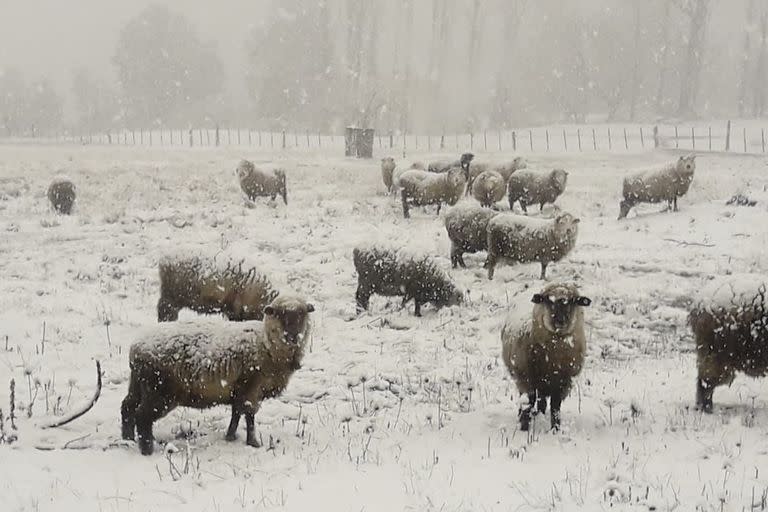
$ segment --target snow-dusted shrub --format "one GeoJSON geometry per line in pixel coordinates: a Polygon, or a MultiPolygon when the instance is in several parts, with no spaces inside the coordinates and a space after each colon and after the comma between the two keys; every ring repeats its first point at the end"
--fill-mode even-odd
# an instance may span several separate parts
{"type": "Polygon", "coordinates": [[[620,210],[619,219],[625,218],[633,206],[639,203],[658,203],[667,200],[669,208],[678,211],[677,198],[681,197],[687,193],[694,176],[695,168],[695,155],[681,156],[676,162],[669,164],[660,169],[650,170],[625,177],[623,181],[623,199],[620,203],[620,210]]]}
{"type": "Polygon", "coordinates": [[[488,223],[488,255],[484,266],[488,271],[488,278],[492,280],[495,267],[499,261],[507,260],[520,263],[537,262],[541,264],[541,279],[545,279],[547,265],[552,262],[557,262],[567,255],[575,246],[580,219],[574,217],[568,213],[562,213],[553,219],[543,219],[505,213],[494,216],[488,223]]]}
{"type": "Polygon", "coordinates": [[[528,403],[518,411],[521,430],[528,430],[534,406],[542,414],[546,412],[548,397],[550,401],[552,429],[558,429],[560,425],[560,408],[562,400],[568,395],[573,378],[579,374],[583,365],[586,348],[582,307],[590,306],[591,302],[589,298],[582,296],[575,285],[553,283],[547,285],[541,292],[533,295],[532,300],[534,304],[532,313],[528,307],[520,306],[511,310],[506,319],[501,332],[502,357],[519,392],[527,396],[528,403]]]}
{"type": "Polygon", "coordinates": [[[516,172],[509,177],[508,186],[508,198],[511,211],[515,202],[519,202],[523,212],[527,212],[527,206],[539,204],[541,211],[545,204],[552,203],[565,191],[568,173],[560,168],[548,172],[526,171],[516,172]]]}
{"type": "Polygon", "coordinates": [[[227,319],[235,321],[260,320],[263,318],[263,308],[279,294],[273,288],[269,280],[254,267],[243,260],[229,259],[223,256],[209,257],[202,255],[167,255],[159,261],[160,297],[157,305],[158,321],[176,321],[180,309],[187,308],[203,314],[222,313],[227,319]]]}
{"type": "Polygon", "coordinates": [[[52,181],[47,190],[47,196],[53,208],[57,213],[67,215],[71,214],[72,208],[76,198],[76,189],[74,184],[69,178],[62,176],[58,176],[52,181]]]}
{"type": "Polygon", "coordinates": [[[399,250],[375,246],[373,247],[358,247],[353,250],[353,262],[358,275],[358,284],[356,292],[356,303],[359,310],[368,309],[370,296],[374,294],[386,296],[403,296],[403,305],[413,298],[415,305],[415,315],[421,317],[421,305],[431,302],[436,308],[457,305],[463,302],[463,294],[429,256],[418,257],[399,250]]]}
{"type": "Polygon", "coordinates": [[[697,406],[709,413],[713,407],[713,394],[715,387],[733,382],[737,371],[753,377],[760,377],[768,374],[768,282],[763,275],[736,275],[715,280],[702,288],[691,309],[688,320],[696,341],[698,374],[696,400],[697,406]]]}
{"type": "Polygon", "coordinates": [[[445,225],[448,236],[451,241],[451,262],[454,269],[458,265],[467,268],[462,257],[465,252],[473,253],[487,250],[487,233],[488,221],[498,213],[490,209],[471,205],[460,205],[451,209],[445,216],[445,225]]]}
{"type": "Polygon", "coordinates": [[[437,204],[437,213],[439,214],[442,203],[450,205],[456,204],[461,197],[466,183],[463,170],[459,168],[454,168],[446,173],[439,174],[417,170],[408,170],[400,176],[398,182],[401,189],[401,195],[404,218],[409,218],[409,206],[423,206],[437,204]]]}
{"type": "Polygon", "coordinates": [[[268,171],[257,168],[250,161],[242,160],[237,167],[237,173],[241,189],[251,201],[258,197],[270,196],[273,201],[279,194],[283,199],[287,206],[287,185],[285,171],[282,169],[276,169],[268,171]]]}
{"type": "Polygon", "coordinates": [[[497,202],[503,199],[506,188],[504,178],[497,171],[486,171],[477,176],[471,187],[472,196],[484,207],[491,207],[497,202]]]}
{"type": "Polygon", "coordinates": [[[234,440],[241,416],[245,415],[246,422],[247,444],[256,447],[261,446],[254,431],[254,417],[264,399],[277,396],[284,390],[291,376],[300,366],[309,331],[308,314],[315,310],[313,305],[297,298],[280,296],[264,309],[264,321],[239,323],[199,322],[164,324],[157,326],[131,346],[129,359],[131,370],[129,388],[121,408],[123,439],[133,440],[136,432],[141,453],[147,455],[153,452],[152,424],[178,406],[183,406],[201,409],[223,404],[232,406],[232,416],[226,435],[227,440],[234,440]]]}

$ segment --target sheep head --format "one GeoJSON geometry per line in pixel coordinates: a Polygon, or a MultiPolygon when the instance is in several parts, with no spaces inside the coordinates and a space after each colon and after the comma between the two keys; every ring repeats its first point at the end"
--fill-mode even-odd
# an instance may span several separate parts
{"type": "Polygon", "coordinates": [[[575,285],[553,283],[548,285],[539,293],[533,294],[532,301],[534,305],[534,319],[549,332],[560,335],[567,335],[572,333],[580,313],[578,308],[591,305],[591,299],[579,294],[579,289],[575,285]]]}
{"type": "Polygon", "coordinates": [[[555,228],[556,232],[560,234],[563,238],[576,235],[578,230],[578,225],[581,220],[568,213],[561,213],[554,219],[555,228]]]}
{"type": "Polygon", "coordinates": [[[696,154],[691,154],[686,156],[680,156],[677,162],[676,168],[680,173],[689,175],[693,175],[695,171],[696,166],[695,162],[696,154]]]}
{"type": "Polygon", "coordinates": [[[550,174],[550,178],[554,186],[560,190],[564,190],[566,185],[568,174],[565,170],[561,169],[554,169],[550,174]]]}
{"type": "Polygon", "coordinates": [[[519,170],[528,168],[527,167],[527,161],[522,157],[518,156],[513,159],[513,166],[514,170],[519,170]]]}
{"type": "Polygon", "coordinates": [[[309,326],[308,314],[314,311],[314,306],[300,299],[292,297],[280,296],[264,308],[264,324],[267,337],[271,340],[284,339],[289,343],[299,345],[304,343],[304,338],[309,326]]]}

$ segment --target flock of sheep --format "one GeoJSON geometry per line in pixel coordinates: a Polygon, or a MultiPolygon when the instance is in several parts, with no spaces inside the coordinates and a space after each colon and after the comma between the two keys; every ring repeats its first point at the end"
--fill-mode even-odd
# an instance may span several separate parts
{"type": "MultiPolygon", "coordinates": [[[[225,439],[234,440],[241,416],[245,416],[247,445],[259,446],[254,430],[254,416],[263,400],[280,394],[301,362],[314,306],[303,299],[279,293],[253,265],[224,258],[185,255],[162,258],[159,263],[160,289],[157,311],[159,325],[130,346],[130,386],[121,407],[123,439],[137,440],[142,454],[153,453],[152,423],[178,406],[204,408],[219,404],[231,405],[232,417],[225,439]],[[204,314],[223,314],[231,323],[190,322],[174,323],[183,307],[204,314]]],[[[545,280],[547,265],[565,257],[576,245],[579,219],[559,210],[553,218],[527,216],[527,206],[538,204],[541,210],[565,192],[568,173],[559,169],[548,172],[528,170],[522,157],[500,165],[477,163],[469,152],[454,162],[415,163],[400,172],[392,158],[381,159],[384,187],[400,194],[404,217],[409,218],[410,206],[453,205],[443,219],[451,246],[450,257],[453,268],[466,267],[462,254],[486,251],[485,267],[491,280],[498,262],[539,262],[545,280]],[[479,205],[456,205],[461,196],[471,194],[479,205]],[[510,211],[500,211],[496,205],[507,194],[510,211]],[[514,204],[518,202],[523,214],[514,213],[514,204]]],[[[519,411],[520,428],[527,431],[533,414],[546,412],[549,400],[552,429],[559,429],[561,403],[582,368],[586,349],[583,309],[592,303],[574,284],[552,282],[531,296],[533,307],[511,309],[501,331],[502,357],[520,393],[528,398],[519,411]]],[[[693,305],[688,319],[696,339],[698,361],[697,406],[711,413],[713,389],[732,380],[737,370],[755,376],[768,373],[768,352],[761,351],[768,338],[768,300],[765,283],[750,279],[739,284],[718,282],[693,305]]],[[[426,303],[439,307],[462,305],[466,296],[430,256],[411,254],[400,248],[360,245],[351,254],[358,277],[355,299],[358,311],[366,310],[373,294],[402,297],[402,305],[413,299],[417,317],[426,303]]],[[[676,211],[678,198],[686,194],[695,172],[695,156],[685,156],[667,166],[624,178],[620,220],[638,203],[667,201],[676,211]]],[[[243,160],[236,170],[240,186],[249,199],[280,196],[287,205],[287,182],[284,170],[262,170],[243,160]]],[[[58,179],[49,186],[48,197],[56,212],[70,214],[76,189],[70,180],[58,179]]]]}

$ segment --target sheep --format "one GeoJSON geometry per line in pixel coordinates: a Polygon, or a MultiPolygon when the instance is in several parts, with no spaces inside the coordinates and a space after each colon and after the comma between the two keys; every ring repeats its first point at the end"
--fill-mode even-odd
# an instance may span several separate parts
{"type": "Polygon", "coordinates": [[[669,164],[662,168],[630,175],[623,179],[623,199],[620,203],[619,221],[626,217],[633,206],[639,203],[658,203],[667,200],[669,210],[678,211],[677,198],[686,194],[694,177],[695,167],[695,155],[681,156],[676,162],[669,164]]]}
{"type": "Polygon", "coordinates": [[[386,189],[389,192],[391,192],[393,185],[393,175],[396,165],[394,158],[390,157],[385,157],[381,159],[381,169],[382,179],[386,189]]]}
{"type": "Polygon", "coordinates": [[[60,176],[53,179],[47,190],[47,196],[55,212],[65,215],[70,215],[72,211],[72,207],[76,197],[76,188],[73,182],[68,178],[60,176]]]}
{"type": "Polygon", "coordinates": [[[243,260],[224,259],[219,261],[201,256],[164,256],[159,262],[160,296],[157,306],[158,322],[176,321],[180,310],[184,307],[203,314],[221,313],[228,319],[234,321],[262,320],[264,307],[278,295],[267,278],[253,267],[247,266],[243,260]]]}
{"type": "Polygon", "coordinates": [[[488,279],[492,281],[495,267],[499,261],[506,260],[523,263],[530,262],[538,262],[542,265],[540,279],[546,279],[546,268],[549,263],[559,261],[571,251],[575,244],[580,220],[567,213],[562,213],[553,219],[531,218],[513,214],[500,214],[493,217],[488,224],[488,253],[484,266],[488,271],[488,279]]]}
{"type": "Polygon", "coordinates": [[[314,311],[314,305],[298,298],[280,296],[264,308],[264,320],[243,323],[197,322],[159,325],[139,338],[130,348],[130,380],[127,394],[121,405],[122,439],[133,440],[136,432],[141,453],[149,456],[153,451],[153,423],[179,406],[201,409],[219,405],[232,405],[231,420],[225,437],[229,442],[235,439],[240,418],[244,413],[246,421],[246,444],[255,447],[261,446],[254,431],[254,417],[264,399],[275,397],[284,390],[291,376],[300,366],[309,331],[308,314],[314,311]]]}
{"type": "MultiPolygon", "coordinates": [[[[477,176],[471,188],[472,194],[475,199],[480,202],[481,206],[495,208],[495,203],[503,199],[506,189],[504,178],[497,171],[486,171],[477,176]]],[[[471,187],[467,186],[468,190],[471,187]]]]}
{"type": "Polygon", "coordinates": [[[412,298],[415,303],[415,315],[420,317],[422,304],[431,303],[437,308],[458,305],[464,302],[464,295],[439,268],[430,257],[416,257],[394,249],[372,246],[353,249],[353,261],[358,277],[358,284],[355,297],[358,313],[369,308],[370,295],[375,294],[386,296],[403,296],[402,307],[412,298]]]}
{"type": "Polygon", "coordinates": [[[732,384],[737,371],[752,377],[761,377],[768,374],[768,282],[763,276],[741,275],[716,280],[702,288],[698,299],[694,301],[688,319],[696,344],[698,373],[696,391],[696,407],[710,414],[713,408],[713,394],[716,387],[723,384],[732,384]]]}
{"type": "Polygon", "coordinates": [[[487,233],[488,221],[498,213],[490,209],[474,206],[457,206],[451,209],[445,216],[445,225],[451,244],[451,251],[450,256],[453,269],[459,266],[467,268],[462,256],[466,252],[474,253],[487,250],[487,233]]]}
{"type": "Polygon", "coordinates": [[[546,412],[548,397],[550,402],[552,430],[559,430],[561,419],[560,411],[562,401],[569,393],[572,381],[582,370],[586,349],[586,341],[582,308],[591,305],[591,299],[581,295],[577,287],[570,284],[550,283],[532,297],[533,313],[526,307],[518,307],[509,313],[501,330],[502,357],[520,394],[527,395],[528,403],[520,408],[518,414],[521,431],[528,431],[534,407],[542,414],[546,412]]]}
{"type": "Polygon", "coordinates": [[[464,171],[459,168],[453,168],[448,173],[438,174],[413,169],[405,171],[399,178],[398,183],[401,190],[401,195],[404,218],[410,218],[409,211],[409,204],[416,206],[437,205],[437,214],[439,215],[442,203],[446,203],[451,206],[457,203],[461,197],[465,186],[465,180],[464,171]]]}
{"type": "Polygon", "coordinates": [[[257,168],[250,162],[246,160],[242,160],[236,169],[241,189],[252,202],[257,197],[270,196],[273,201],[279,193],[282,197],[287,206],[287,187],[285,171],[282,169],[275,169],[271,171],[265,171],[257,168]]]}
{"type": "Polygon", "coordinates": [[[521,171],[511,175],[508,182],[508,195],[510,210],[512,210],[514,203],[518,200],[523,212],[527,213],[527,205],[539,204],[541,212],[545,204],[554,202],[564,191],[566,187],[568,173],[561,169],[556,169],[549,172],[521,171]]]}
{"type": "Polygon", "coordinates": [[[516,157],[511,161],[498,164],[492,164],[484,162],[480,162],[472,161],[469,168],[469,176],[467,192],[468,195],[470,191],[475,179],[484,172],[490,170],[499,173],[504,179],[505,184],[508,182],[511,175],[518,170],[527,168],[527,161],[522,157],[516,157]]]}
{"type": "Polygon", "coordinates": [[[453,161],[438,161],[430,163],[427,168],[427,172],[438,173],[444,173],[448,172],[452,169],[458,167],[464,170],[466,180],[469,181],[469,169],[474,156],[474,154],[468,152],[462,154],[459,160],[453,161]]]}

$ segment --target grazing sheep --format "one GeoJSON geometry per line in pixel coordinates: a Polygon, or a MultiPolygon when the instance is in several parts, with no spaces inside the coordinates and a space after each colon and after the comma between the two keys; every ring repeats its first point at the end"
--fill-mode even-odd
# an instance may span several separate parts
{"type": "Polygon", "coordinates": [[[157,305],[158,321],[176,321],[180,310],[184,307],[203,314],[222,313],[228,319],[234,321],[261,320],[263,316],[263,308],[278,295],[267,278],[258,272],[255,268],[244,265],[244,261],[228,260],[216,261],[212,258],[193,256],[169,256],[161,259],[159,263],[160,289],[160,298],[157,305]]]}
{"type": "Polygon", "coordinates": [[[57,177],[52,181],[47,190],[47,196],[53,208],[57,213],[67,215],[71,214],[73,204],[76,198],[76,187],[70,179],[63,177],[57,177]]]}
{"type": "Polygon", "coordinates": [[[385,157],[381,159],[381,169],[382,179],[386,189],[388,192],[392,192],[393,182],[393,175],[396,165],[394,158],[390,157],[385,157]]]}
{"type": "Polygon", "coordinates": [[[237,173],[241,189],[251,201],[258,197],[269,196],[273,201],[279,193],[287,206],[287,187],[285,171],[282,169],[275,169],[271,171],[265,171],[257,168],[250,162],[246,160],[242,160],[237,168],[237,173]]]}
{"type": "Polygon", "coordinates": [[[438,161],[430,163],[427,168],[427,172],[438,173],[444,173],[448,172],[452,169],[458,167],[464,170],[466,180],[469,181],[469,169],[474,156],[472,153],[467,152],[462,154],[459,160],[453,161],[438,161]]]}
{"type": "Polygon", "coordinates": [[[488,207],[495,207],[495,203],[503,199],[506,187],[504,179],[501,174],[495,171],[486,171],[478,175],[471,187],[473,197],[480,202],[481,206],[488,207]]]}
{"type": "Polygon", "coordinates": [[[451,244],[451,262],[454,269],[458,265],[467,268],[462,257],[465,252],[473,253],[487,250],[487,233],[488,221],[498,213],[490,209],[471,205],[473,206],[457,206],[451,209],[445,216],[445,225],[451,244]]]}
{"type": "Polygon", "coordinates": [[[404,218],[409,218],[409,205],[422,206],[437,204],[437,213],[439,214],[442,202],[452,206],[461,198],[465,183],[464,170],[457,168],[453,168],[449,172],[440,174],[432,173],[419,170],[409,170],[400,175],[398,182],[400,188],[404,218]]]}
{"type": "Polygon", "coordinates": [[[702,289],[690,312],[688,320],[696,342],[698,373],[696,397],[696,406],[708,413],[712,412],[714,389],[719,385],[732,383],[736,372],[742,372],[751,377],[762,377],[768,373],[768,281],[763,276],[744,275],[715,280],[702,289]]]}
{"type": "Polygon", "coordinates": [[[123,439],[133,440],[136,430],[141,454],[148,455],[153,452],[152,424],[178,406],[201,409],[219,405],[232,405],[232,416],[225,438],[230,441],[235,439],[240,418],[244,413],[246,422],[247,445],[260,447],[254,431],[254,417],[264,399],[277,396],[284,390],[291,376],[300,366],[309,330],[308,314],[315,310],[313,305],[297,298],[280,296],[264,309],[264,322],[233,323],[207,322],[164,324],[156,327],[131,346],[129,358],[131,371],[128,391],[121,408],[123,439]]]}
{"type": "Polygon", "coordinates": [[[526,306],[513,309],[508,316],[501,331],[502,357],[520,393],[527,395],[528,403],[519,410],[520,430],[528,431],[534,407],[542,414],[546,412],[548,397],[550,401],[552,429],[558,430],[560,426],[560,410],[562,401],[569,393],[573,378],[579,374],[583,366],[586,348],[582,307],[591,305],[591,299],[580,295],[579,291],[575,285],[550,283],[539,293],[533,295],[533,313],[526,306]]]}
{"type": "Polygon", "coordinates": [[[415,316],[421,316],[421,305],[431,303],[437,308],[461,304],[464,296],[430,257],[415,257],[393,249],[374,247],[366,247],[353,249],[353,262],[358,275],[358,286],[356,292],[357,311],[368,310],[370,295],[375,294],[386,296],[403,296],[403,307],[412,298],[415,303],[415,316]]]}
{"type": "Polygon", "coordinates": [[[508,192],[510,211],[518,200],[523,212],[527,213],[527,205],[540,204],[540,212],[545,204],[554,202],[564,191],[566,187],[568,173],[561,169],[556,169],[549,172],[521,171],[511,175],[508,182],[508,192]]]}
{"type": "Polygon", "coordinates": [[[489,170],[497,172],[504,178],[505,185],[508,182],[511,175],[518,170],[524,169],[527,167],[527,163],[523,157],[516,157],[511,161],[498,164],[492,164],[484,162],[477,162],[473,161],[470,165],[469,172],[469,177],[467,193],[468,194],[476,178],[484,172],[489,170]]]}
{"type": "Polygon", "coordinates": [[[493,217],[488,224],[488,255],[484,266],[488,271],[488,278],[492,280],[495,267],[499,261],[507,260],[520,263],[537,262],[541,264],[541,279],[545,279],[547,265],[552,262],[557,262],[567,255],[575,245],[577,236],[579,219],[568,213],[562,213],[553,219],[531,218],[513,214],[500,214],[493,217]]]}
{"type": "Polygon", "coordinates": [[[681,156],[676,162],[659,169],[642,172],[625,177],[623,181],[623,199],[620,203],[620,213],[618,219],[622,219],[627,216],[632,207],[639,203],[658,203],[664,201],[668,201],[668,208],[678,212],[677,198],[686,194],[693,179],[695,170],[695,155],[690,155],[685,157],[681,156]]]}

